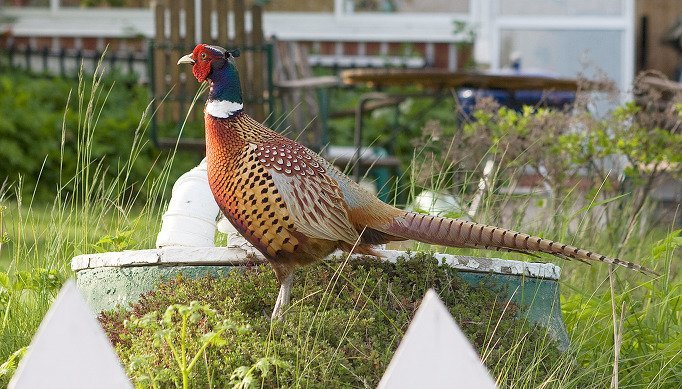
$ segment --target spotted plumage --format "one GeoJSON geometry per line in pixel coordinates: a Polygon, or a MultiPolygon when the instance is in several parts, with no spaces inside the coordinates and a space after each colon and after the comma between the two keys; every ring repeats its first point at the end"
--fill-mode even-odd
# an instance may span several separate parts
{"type": "Polygon", "coordinates": [[[505,229],[461,220],[450,219],[404,211],[383,203],[314,152],[255,121],[244,112],[238,73],[232,61],[234,54],[216,46],[198,45],[192,53],[185,56],[177,63],[193,63],[193,73],[199,81],[208,81],[210,86],[205,115],[206,145],[209,184],[218,205],[238,231],[268,259],[282,285],[272,316],[279,316],[283,307],[288,303],[293,274],[296,268],[321,259],[337,249],[374,255],[373,246],[391,241],[411,239],[443,246],[505,250],[533,255],[539,251],[563,258],[584,261],[599,261],[653,274],[652,270],[633,263],[583,250],[576,247],[505,229]]]}

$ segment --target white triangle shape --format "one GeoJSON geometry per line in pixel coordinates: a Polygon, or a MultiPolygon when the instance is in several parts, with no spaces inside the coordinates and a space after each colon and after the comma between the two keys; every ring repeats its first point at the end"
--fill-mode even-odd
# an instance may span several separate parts
{"type": "Polygon", "coordinates": [[[92,388],[133,388],[108,339],[72,280],[68,280],[65,284],[43,320],[27,351],[9,385],[8,389],[43,388],[69,389],[92,388]]]}
{"type": "Polygon", "coordinates": [[[436,293],[431,288],[426,294],[407,331],[378,386],[382,389],[421,388],[496,388],[495,383],[474,349],[460,329],[436,293]]]}

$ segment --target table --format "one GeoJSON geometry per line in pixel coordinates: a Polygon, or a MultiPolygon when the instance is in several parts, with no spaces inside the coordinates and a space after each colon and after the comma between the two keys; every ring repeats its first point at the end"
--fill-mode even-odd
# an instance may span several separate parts
{"type": "Polygon", "coordinates": [[[370,92],[361,96],[356,107],[354,139],[354,145],[356,152],[354,160],[353,176],[358,181],[360,177],[360,151],[362,147],[362,138],[363,116],[367,106],[378,100],[413,97],[434,97],[443,96],[444,92],[454,89],[463,88],[515,91],[531,91],[535,90],[548,91],[575,92],[579,90],[610,91],[614,88],[613,84],[607,82],[561,78],[542,75],[519,73],[453,72],[447,70],[433,69],[351,69],[340,72],[340,78],[342,83],[349,86],[365,86],[380,91],[388,87],[407,88],[419,88],[418,92],[370,92]]]}
{"type": "Polygon", "coordinates": [[[388,87],[403,87],[416,86],[426,89],[438,89],[468,87],[479,89],[530,90],[576,91],[580,88],[586,90],[611,90],[611,85],[606,82],[585,80],[580,82],[575,79],[560,78],[542,75],[519,73],[456,72],[436,69],[351,69],[340,72],[340,77],[342,82],[347,85],[360,86],[365,86],[377,89],[388,87]]]}

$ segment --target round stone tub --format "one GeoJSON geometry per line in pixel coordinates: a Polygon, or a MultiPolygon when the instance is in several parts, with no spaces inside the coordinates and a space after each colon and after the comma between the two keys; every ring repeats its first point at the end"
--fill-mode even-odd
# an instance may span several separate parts
{"type": "MultiPolygon", "coordinates": [[[[78,287],[93,309],[98,312],[136,301],[140,295],[152,289],[161,281],[173,278],[179,274],[188,277],[201,277],[207,275],[219,277],[246,264],[265,261],[260,253],[248,246],[234,247],[169,247],[165,248],[80,255],[72,259],[72,268],[75,272],[78,287]]],[[[433,254],[436,258],[457,269],[460,276],[468,283],[475,284],[489,277],[502,288],[510,299],[525,308],[528,320],[547,328],[551,336],[558,341],[562,350],[568,346],[569,340],[561,315],[559,289],[560,268],[552,264],[534,263],[517,261],[442,254],[433,254]]],[[[412,255],[408,252],[389,250],[379,250],[384,259],[393,262],[401,256],[412,255]]]]}

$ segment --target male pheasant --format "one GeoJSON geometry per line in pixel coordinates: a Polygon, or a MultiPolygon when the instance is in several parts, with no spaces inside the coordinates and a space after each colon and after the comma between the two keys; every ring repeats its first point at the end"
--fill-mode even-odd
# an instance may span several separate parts
{"type": "Polygon", "coordinates": [[[337,249],[376,256],[373,246],[391,241],[412,239],[430,244],[454,247],[507,250],[527,254],[541,252],[568,259],[599,261],[652,274],[656,272],[636,264],[523,233],[467,221],[420,214],[399,209],[384,203],[354,182],[317,154],[300,144],[281,135],[256,121],[243,112],[243,103],[238,72],[231,59],[239,54],[216,46],[198,44],[191,53],[180,58],[177,64],[188,63],[193,65],[193,73],[199,82],[207,81],[210,87],[205,112],[206,152],[210,187],[219,207],[236,229],[269,260],[281,285],[272,316],[281,317],[283,307],[289,302],[295,268],[320,260],[337,249]]]}

